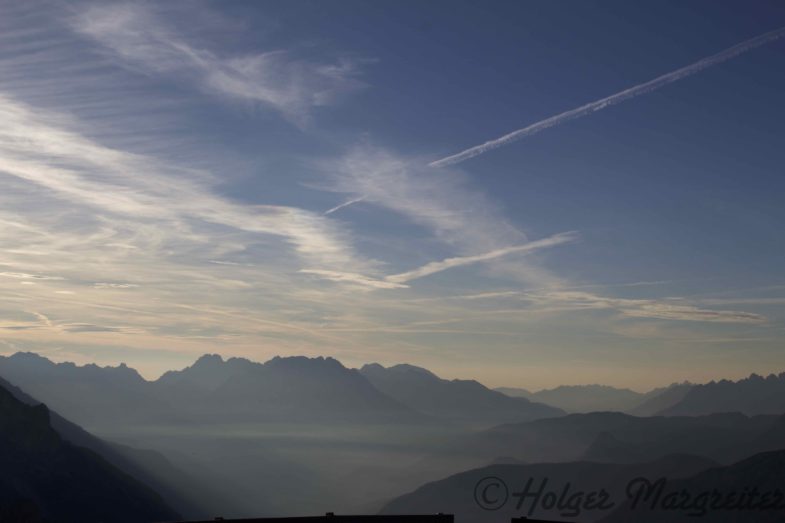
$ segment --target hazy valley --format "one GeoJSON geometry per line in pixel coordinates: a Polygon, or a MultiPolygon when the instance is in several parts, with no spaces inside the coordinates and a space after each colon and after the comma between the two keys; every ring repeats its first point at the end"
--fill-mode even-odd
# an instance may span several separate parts
{"type": "Polygon", "coordinates": [[[684,466],[667,469],[673,477],[689,477],[710,466],[728,465],[757,454],[785,448],[785,416],[775,406],[763,407],[760,398],[778,398],[784,375],[690,386],[687,393],[672,394],[676,385],[636,396],[638,405],[629,402],[630,391],[621,391],[626,403],[609,394],[609,388],[593,386],[565,388],[580,391],[583,401],[605,406],[604,411],[569,414],[558,408],[491,390],[474,381],[445,380],[422,368],[404,365],[387,368],[374,364],[351,370],[332,358],[275,358],[265,363],[206,355],[184,370],[167,372],[156,381],[147,381],[131,368],[57,364],[35,354],[21,353],[0,358],[0,372],[6,387],[26,404],[44,403],[52,409],[52,427],[64,440],[90,449],[162,495],[171,508],[186,517],[319,514],[324,512],[373,513],[380,511],[455,511],[461,521],[482,520],[470,494],[445,482],[446,492],[422,485],[458,474],[456,486],[498,467],[518,478],[534,473],[567,478],[579,463],[594,463],[585,481],[596,484],[636,471],[658,471],[663,463],[684,466]],[[631,413],[652,404],[661,404],[664,412],[650,418],[612,411],[614,404],[631,413]],[[692,416],[669,416],[667,410],[698,409],[692,416]],[[724,409],[727,394],[734,394],[736,411],[724,409]],[[691,456],[687,461],[672,456],[691,456]]]}

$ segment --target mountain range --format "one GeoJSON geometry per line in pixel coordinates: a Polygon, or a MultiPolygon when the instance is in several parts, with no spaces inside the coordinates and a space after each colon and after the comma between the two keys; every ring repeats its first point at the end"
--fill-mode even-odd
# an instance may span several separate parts
{"type": "Polygon", "coordinates": [[[116,367],[78,366],[71,363],[55,363],[34,353],[18,353],[8,357],[0,357],[0,376],[85,427],[132,426],[155,424],[282,422],[412,424],[461,421],[491,425],[512,421],[523,421],[564,414],[559,409],[521,399],[514,399],[489,389],[475,381],[443,380],[425,370],[409,366],[400,366],[387,369],[378,365],[369,365],[360,370],[346,368],[334,358],[277,357],[261,364],[242,358],[223,359],[217,355],[204,355],[186,369],[167,372],[155,381],[146,381],[134,370],[124,365],[116,367]]]}
{"type": "Polygon", "coordinates": [[[346,368],[334,358],[276,357],[265,363],[258,363],[242,358],[231,358],[225,361],[219,355],[206,355],[184,370],[167,372],[149,386],[156,396],[168,400],[190,419],[213,422],[240,421],[321,422],[378,422],[410,423],[425,420],[422,414],[381,393],[356,370],[346,368]]]}
{"type": "Polygon", "coordinates": [[[722,380],[692,387],[680,401],[663,409],[659,413],[663,415],[673,416],[678,415],[700,415],[715,412],[741,412],[749,415],[764,414],[780,414],[785,412],[785,372],[764,377],[755,374],[738,381],[722,380]]]}
{"type": "Polygon", "coordinates": [[[522,389],[501,388],[494,391],[473,380],[446,380],[423,368],[405,364],[387,367],[370,363],[359,369],[349,369],[333,358],[277,357],[261,364],[242,358],[223,359],[217,355],[205,355],[185,369],[166,372],[158,380],[146,381],[137,371],[123,364],[113,367],[56,363],[33,353],[20,353],[0,358],[0,375],[84,427],[115,425],[242,422],[397,423],[457,422],[485,426],[560,416],[567,412],[619,411],[641,416],[700,415],[733,411],[749,415],[785,413],[785,373],[763,377],[755,375],[736,382],[725,380],[699,385],[681,383],[643,393],[599,385],[564,386],[532,393],[522,389]]]}
{"type": "Polygon", "coordinates": [[[514,421],[522,421],[564,415],[563,410],[539,403],[534,403],[524,398],[512,398],[497,391],[491,390],[474,380],[446,380],[423,368],[405,364],[396,365],[386,368],[378,364],[367,364],[359,370],[375,387],[388,396],[409,407],[432,416],[464,422],[497,424],[514,421]]]}
{"type": "Polygon", "coordinates": [[[702,385],[677,384],[642,395],[644,400],[630,408],[632,395],[602,386],[553,388],[551,397],[573,398],[570,408],[594,408],[626,396],[629,402],[614,404],[637,415],[604,411],[570,414],[550,405],[507,395],[471,380],[448,380],[418,366],[369,364],[354,370],[331,358],[277,357],[263,363],[206,354],[185,369],[168,372],[151,382],[127,366],[103,367],[53,362],[35,354],[21,353],[0,358],[0,383],[17,401],[30,407],[47,409],[50,427],[65,445],[81,447],[160,494],[166,504],[187,517],[291,515],[350,507],[353,511],[375,511],[404,491],[414,489],[425,482],[487,465],[523,466],[540,463],[592,463],[623,467],[667,461],[671,455],[692,456],[687,463],[724,467],[759,453],[785,448],[785,416],[780,406],[782,375],[702,385]],[[580,407],[575,397],[585,395],[580,407]]]}
{"type": "Polygon", "coordinates": [[[738,412],[748,415],[785,413],[785,372],[764,377],[756,374],[737,381],[727,380],[713,381],[705,384],[677,383],[644,393],[600,385],[564,386],[533,392],[519,388],[497,388],[496,390],[512,397],[522,397],[560,408],[570,413],[581,413],[605,411],[624,412],[640,416],[662,415],[667,416],[691,416],[725,412],[738,412]]]}
{"type": "Polygon", "coordinates": [[[605,385],[584,385],[564,386],[532,392],[522,388],[503,387],[494,389],[509,396],[525,398],[560,408],[569,413],[581,413],[607,411],[627,412],[633,414],[646,416],[655,414],[679,402],[688,392],[693,384],[686,383],[675,383],[667,387],[659,388],[643,393],[623,388],[617,388],[605,385]]]}
{"type": "Polygon", "coordinates": [[[92,364],[78,366],[72,363],[55,363],[37,354],[20,352],[8,357],[0,357],[0,377],[19,387],[25,392],[81,426],[120,424],[132,425],[136,423],[176,419],[177,413],[167,401],[158,399],[147,386],[147,382],[136,371],[123,364],[116,367],[102,367],[92,364]]]}

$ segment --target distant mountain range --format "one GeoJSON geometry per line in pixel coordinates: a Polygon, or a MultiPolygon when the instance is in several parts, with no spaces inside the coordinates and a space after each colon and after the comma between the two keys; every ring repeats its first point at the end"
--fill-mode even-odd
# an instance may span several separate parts
{"type": "Polygon", "coordinates": [[[122,364],[117,367],[100,367],[93,364],[78,366],[72,363],[56,364],[37,354],[20,352],[8,357],[0,357],[0,376],[51,408],[82,426],[110,425],[117,424],[132,425],[136,423],[177,419],[177,413],[167,401],[156,398],[146,381],[134,370],[122,364]]]}
{"type": "Polygon", "coordinates": [[[65,441],[52,427],[49,410],[43,405],[28,405],[16,399],[12,393],[0,385],[0,521],[22,521],[26,523],[97,523],[106,521],[138,523],[179,519],[179,515],[166,505],[154,491],[118,469],[94,452],[65,441]]]}
{"type": "Polygon", "coordinates": [[[569,413],[583,413],[608,411],[627,412],[638,415],[653,415],[679,402],[693,385],[686,383],[674,384],[668,387],[658,388],[646,393],[641,393],[626,389],[622,389],[604,385],[588,385],[564,386],[532,392],[521,388],[505,387],[494,389],[512,397],[520,397],[558,407],[569,413]]]}
{"type": "Polygon", "coordinates": [[[263,364],[240,358],[223,359],[217,355],[205,355],[183,370],[167,372],[154,382],[146,381],[134,370],[124,365],[116,367],[78,366],[71,363],[55,363],[34,353],[18,353],[8,357],[0,357],[0,375],[71,419],[86,427],[133,426],[141,424],[236,423],[259,422],[359,423],[432,423],[442,421],[477,423],[489,426],[506,421],[520,421],[563,415],[559,409],[505,396],[473,381],[443,380],[425,370],[409,366],[386,368],[370,364],[361,370],[347,368],[333,358],[277,357],[263,364]]]}
{"type": "Polygon", "coordinates": [[[346,422],[411,422],[426,417],[379,392],[358,371],[346,368],[332,358],[276,358],[264,364],[238,358],[223,360],[218,356],[205,355],[185,370],[168,372],[156,381],[147,382],[134,370],[122,365],[118,367],[77,366],[69,363],[56,364],[43,357],[29,353],[18,353],[9,357],[0,357],[0,375],[81,425],[89,427],[165,423],[170,424],[272,421],[346,422]]]}
{"type": "Polygon", "coordinates": [[[218,355],[205,355],[183,371],[170,371],[149,385],[157,397],[166,398],[190,419],[217,422],[279,421],[283,422],[302,421],[328,423],[333,422],[380,422],[410,423],[424,420],[425,416],[378,391],[358,370],[346,368],[334,358],[277,357],[265,363],[257,363],[243,358],[232,358],[225,361],[218,355]]]}
{"type": "Polygon", "coordinates": [[[564,386],[532,393],[522,389],[501,388],[493,391],[473,380],[446,380],[423,368],[405,364],[388,367],[370,363],[357,370],[348,368],[333,358],[277,357],[262,364],[241,358],[222,359],[219,355],[204,355],[186,369],[167,372],[155,381],[148,381],[124,364],[116,367],[78,366],[71,363],[56,363],[30,352],[0,358],[0,375],[81,425],[88,427],[165,423],[170,424],[242,422],[394,423],[403,424],[446,421],[483,426],[560,416],[567,412],[620,411],[639,416],[666,415],[695,415],[736,411],[749,415],[785,413],[785,373],[764,378],[757,375],[735,382],[725,380],[701,385],[682,383],[644,393],[598,385],[564,386]]]}
{"type": "Polygon", "coordinates": [[[564,415],[564,411],[541,403],[534,403],[524,398],[513,398],[499,392],[492,390],[473,380],[447,380],[440,378],[426,369],[406,364],[397,365],[386,368],[378,364],[367,364],[359,370],[375,387],[388,396],[409,407],[432,416],[465,422],[486,423],[495,424],[516,421],[522,421],[564,415]]]}
{"type": "Polygon", "coordinates": [[[785,412],[785,372],[778,375],[772,374],[766,377],[753,374],[748,378],[737,381],[722,380],[692,387],[680,401],[661,410],[659,414],[670,416],[679,415],[700,415],[715,412],[741,412],[749,415],[764,414],[780,414],[785,412]]]}
{"type": "Polygon", "coordinates": [[[522,397],[557,407],[571,413],[581,413],[607,411],[624,412],[639,416],[663,415],[668,416],[691,416],[725,412],[738,412],[748,415],[785,413],[785,372],[778,375],[772,374],[766,377],[754,374],[745,379],[735,381],[727,380],[715,381],[705,384],[677,383],[645,393],[599,385],[565,386],[534,392],[517,388],[500,388],[496,390],[512,397],[522,397]]]}
{"type": "MultiPolygon", "coordinates": [[[[627,413],[638,416],[650,416],[657,415],[681,401],[695,385],[687,382],[675,383],[667,387],[655,389],[645,394],[643,401],[633,408],[626,411],[627,413]]],[[[704,414],[709,414],[713,412],[707,412],[704,414]]],[[[712,411],[716,413],[722,411],[712,411]]]]}
{"type": "Polygon", "coordinates": [[[644,398],[643,394],[627,389],[621,389],[603,385],[580,385],[578,386],[561,386],[551,389],[541,390],[537,392],[531,392],[525,389],[517,388],[500,388],[494,389],[512,397],[521,397],[555,406],[571,413],[580,413],[600,411],[625,411],[638,405],[644,398]]]}

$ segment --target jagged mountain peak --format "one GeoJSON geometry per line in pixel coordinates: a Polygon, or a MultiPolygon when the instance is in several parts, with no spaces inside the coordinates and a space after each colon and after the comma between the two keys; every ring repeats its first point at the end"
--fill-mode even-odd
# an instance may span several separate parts
{"type": "Polygon", "coordinates": [[[397,364],[386,367],[378,363],[371,363],[363,366],[360,370],[361,373],[378,373],[389,372],[403,374],[407,373],[414,375],[440,380],[441,378],[429,370],[415,365],[405,363],[397,364]]]}
{"type": "Polygon", "coordinates": [[[197,359],[191,367],[202,366],[210,366],[219,365],[224,363],[222,356],[218,354],[204,354],[197,359]]]}

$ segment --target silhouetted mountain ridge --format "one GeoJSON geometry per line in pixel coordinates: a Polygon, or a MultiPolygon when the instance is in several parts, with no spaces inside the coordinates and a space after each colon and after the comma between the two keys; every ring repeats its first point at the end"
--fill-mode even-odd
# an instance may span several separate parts
{"type": "Polygon", "coordinates": [[[667,387],[657,388],[645,393],[641,393],[628,389],[596,384],[586,385],[566,385],[534,392],[522,388],[502,387],[493,389],[512,397],[522,397],[560,408],[570,413],[582,413],[607,411],[626,412],[638,415],[652,415],[678,402],[687,392],[692,385],[686,382],[679,384],[675,383],[667,387]]]}
{"type": "Polygon", "coordinates": [[[87,426],[99,424],[132,424],[142,421],[146,422],[177,419],[177,414],[165,398],[158,398],[137,371],[123,364],[116,367],[102,367],[92,364],[79,366],[69,362],[55,363],[34,353],[17,353],[8,357],[0,357],[0,376],[51,407],[81,425],[87,426]]]}
{"type": "Polygon", "coordinates": [[[674,383],[666,387],[655,389],[647,393],[645,399],[635,407],[627,411],[627,413],[638,416],[653,416],[681,401],[695,385],[686,381],[681,383],[674,383]]]}
{"type": "Polygon", "coordinates": [[[698,415],[714,412],[741,412],[749,415],[768,414],[785,414],[785,372],[764,377],[757,374],[752,374],[747,378],[736,381],[727,380],[713,381],[706,384],[693,386],[679,402],[662,410],[659,414],[668,416],[683,415],[698,415]]]}
{"type": "Polygon", "coordinates": [[[511,388],[510,387],[494,389],[514,397],[524,397],[532,401],[537,401],[560,408],[571,413],[578,413],[600,411],[625,411],[639,404],[646,395],[631,390],[618,388],[605,385],[592,384],[590,385],[564,385],[549,389],[532,392],[525,389],[511,388]]]}
{"type": "Polygon", "coordinates": [[[386,368],[378,364],[369,364],[361,367],[360,372],[380,391],[411,408],[433,416],[458,421],[480,423],[500,423],[508,421],[521,421],[563,415],[564,411],[545,405],[531,402],[523,398],[512,398],[488,388],[474,380],[444,380],[426,369],[406,364],[397,365],[386,368]]]}
{"type": "Polygon", "coordinates": [[[56,363],[35,354],[19,353],[9,357],[0,357],[0,375],[45,402],[50,402],[69,417],[86,426],[135,425],[142,423],[202,423],[276,421],[285,422],[388,422],[405,423],[426,421],[428,417],[382,394],[356,370],[347,368],[334,358],[276,357],[263,364],[240,358],[223,359],[218,355],[204,355],[192,365],[180,371],[169,371],[153,382],[146,381],[134,370],[123,364],[117,367],[79,366],[69,363],[56,363]]]}
{"type": "Polygon", "coordinates": [[[312,358],[298,357],[276,357],[263,364],[242,360],[234,360],[242,369],[215,389],[205,401],[204,407],[214,407],[217,411],[211,415],[219,416],[228,411],[248,420],[258,419],[288,421],[366,421],[406,423],[425,420],[425,416],[387,396],[378,390],[362,375],[355,369],[348,369],[335,359],[322,357],[312,358]]]}

